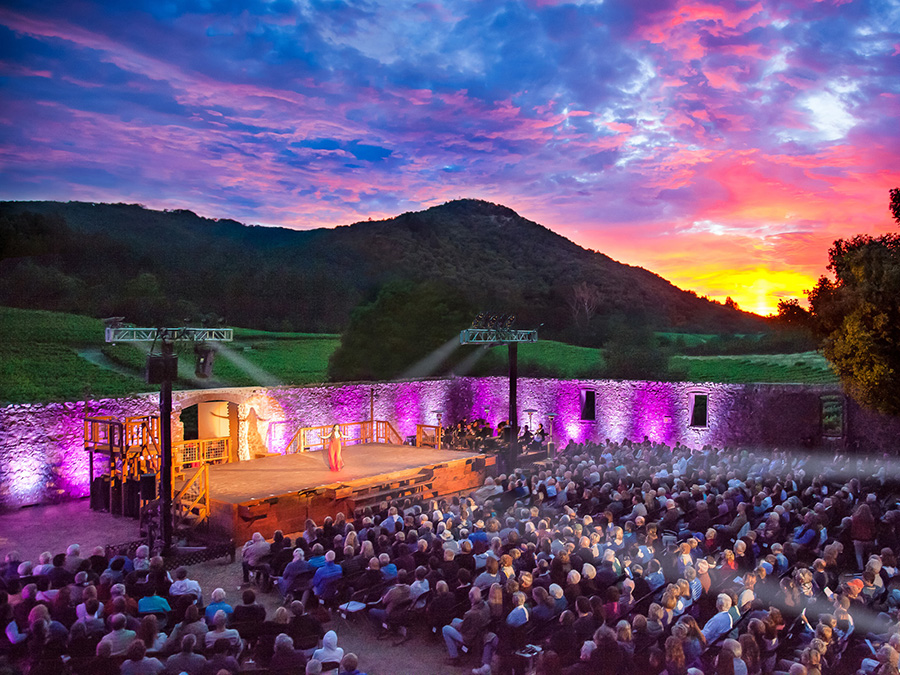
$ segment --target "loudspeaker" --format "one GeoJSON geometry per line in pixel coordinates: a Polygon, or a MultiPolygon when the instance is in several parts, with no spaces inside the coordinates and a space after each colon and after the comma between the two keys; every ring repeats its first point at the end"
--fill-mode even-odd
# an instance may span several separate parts
{"type": "Polygon", "coordinates": [[[100,511],[109,511],[110,501],[110,482],[108,476],[96,476],[90,486],[90,509],[100,511]]]}
{"type": "Polygon", "coordinates": [[[126,479],[124,486],[123,515],[127,517],[138,518],[140,511],[140,500],[141,488],[139,479],[126,479]]]}
{"type": "Polygon", "coordinates": [[[142,501],[153,501],[156,497],[156,474],[142,474],[140,478],[140,496],[142,501]]]}
{"type": "Polygon", "coordinates": [[[122,493],[123,491],[121,483],[117,482],[110,485],[109,496],[109,511],[111,514],[120,515],[122,514],[122,493]]]}
{"type": "Polygon", "coordinates": [[[148,355],[146,363],[146,379],[149,384],[160,384],[166,381],[172,382],[177,379],[177,369],[178,363],[177,356],[173,354],[171,355],[148,355]]]}

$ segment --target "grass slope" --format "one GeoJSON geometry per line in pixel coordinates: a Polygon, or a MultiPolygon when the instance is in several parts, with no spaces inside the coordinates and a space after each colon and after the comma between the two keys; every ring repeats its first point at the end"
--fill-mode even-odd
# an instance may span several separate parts
{"type": "Polygon", "coordinates": [[[23,403],[41,401],[67,401],[103,397],[118,397],[145,391],[151,388],[140,378],[123,375],[90,363],[78,355],[79,348],[100,347],[104,342],[104,326],[101,320],[55,312],[26,310],[0,307],[0,403],[23,403]]]}
{"type": "MultiPolygon", "coordinates": [[[[115,397],[154,390],[142,377],[149,344],[105,344],[102,320],[62,313],[0,307],[0,404],[81,400],[87,398],[115,397]],[[78,354],[87,349],[100,352],[111,362],[134,374],[122,374],[90,362],[78,354]]],[[[225,344],[215,362],[213,382],[193,380],[194,354],[190,345],[179,347],[179,380],[175,388],[195,388],[201,386],[305,385],[327,381],[327,361],[339,344],[339,336],[332,334],[283,333],[237,328],[234,342],[225,344]]],[[[813,384],[834,383],[838,381],[825,359],[816,352],[790,354],[723,356],[674,356],[673,366],[686,369],[690,381],[705,382],[744,383],[760,382],[813,384]]],[[[604,364],[602,350],[575,346],[551,340],[519,345],[519,375],[570,378],[601,378],[604,364]]],[[[494,347],[489,358],[506,368],[507,349],[494,347]]]]}

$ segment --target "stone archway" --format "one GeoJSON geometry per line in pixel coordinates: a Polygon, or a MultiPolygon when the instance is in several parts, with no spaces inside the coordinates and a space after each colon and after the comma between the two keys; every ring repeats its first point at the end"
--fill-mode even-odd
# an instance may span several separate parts
{"type": "Polygon", "coordinates": [[[172,431],[173,441],[184,440],[184,428],[180,417],[181,411],[192,406],[216,402],[227,402],[229,436],[231,440],[231,461],[246,460],[272,453],[282,453],[281,434],[272,432],[285,425],[286,417],[281,405],[264,390],[253,388],[235,388],[227,389],[173,392],[173,410],[172,431]]]}

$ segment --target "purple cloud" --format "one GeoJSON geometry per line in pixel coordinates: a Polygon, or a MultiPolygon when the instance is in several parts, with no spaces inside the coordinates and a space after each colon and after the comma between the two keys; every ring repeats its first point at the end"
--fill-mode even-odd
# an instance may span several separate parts
{"type": "Polygon", "coordinates": [[[581,243],[705,293],[730,294],[748,308],[769,312],[783,295],[798,295],[821,271],[828,244],[837,236],[888,229],[887,189],[900,184],[896,163],[900,142],[900,42],[895,5],[887,0],[852,2],[627,2],[623,0],[556,2],[368,2],[125,3],[9,2],[0,11],[0,69],[4,82],[4,105],[0,116],[1,198],[140,202],[158,208],[190,208],[204,215],[305,228],[390,216],[464,196],[501,202],[581,243]],[[747,298],[728,279],[759,279],[747,298]],[[769,288],[767,278],[787,285],[769,288]]]}

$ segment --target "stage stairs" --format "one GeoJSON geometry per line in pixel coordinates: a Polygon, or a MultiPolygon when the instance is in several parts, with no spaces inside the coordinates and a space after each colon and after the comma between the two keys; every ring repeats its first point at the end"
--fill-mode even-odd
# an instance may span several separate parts
{"type": "Polygon", "coordinates": [[[209,497],[209,464],[202,464],[193,469],[187,469],[182,473],[182,477],[173,480],[173,506],[174,528],[176,533],[192,529],[203,523],[208,522],[210,510],[209,497]]]}
{"type": "Polygon", "coordinates": [[[326,490],[326,495],[333,499],[346,499],[351,503],[354,510],[387,502],[409,498],[419,501],[437,498],[439,493],[434,486],[435,471],[433,467],[422,468],[419,473],[411,477],[391,480],[381,483],[376,482],[358,486],[343,485],[326,490]]]}
{"type": "Polygon", "coordinates": [[[87,417],[84,421],[84,448],[89,454],[89,474],[91,490],[91,507],[97,510],[107,510],[112,514],[138,517],[142,507],[154,498],[161,464],[161,455],[159,439],[159,416],[131,416],[122,420],[109,416],[87,417]],[[97,476],[95,460],[99,457],[104,464],[97,476]]]}
{"type": "MultiPolygon", "coordinates": [[[[129,517],[143,518],[148,508],[153,508],[160,493],[161,448],[159,432],[159,416],[126,417],[124,421],[110,416],[86,417],[84,423],[84,448],[90,455],[91,508],[129,517]],[[101,474],[95,477],[95,460],[97,456],[105,459],[101,474]]],[[[217,438],[179,441],[172,444],[173,473],[173,516],[176,531],[191,529],[209,519],[209,465],[230,462],[230,438],[217,438]]]]}

